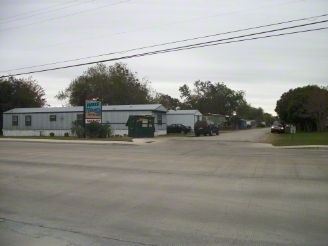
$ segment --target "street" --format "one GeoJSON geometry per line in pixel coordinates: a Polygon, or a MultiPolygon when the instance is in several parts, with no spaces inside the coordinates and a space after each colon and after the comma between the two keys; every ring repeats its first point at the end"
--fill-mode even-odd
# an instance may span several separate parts
{"type": "Polygon", "coordinates": [[[0,201],[0,239],[1,245],[19,245],[10,235],[22,235],[32,239],[48,240],[48,245],[210,245],[328,245],[328,149],[281,149],[257,142],[271,129],[265,128],[227,133],[223,133],[218,136],[194,137],[163,137],[156,141],[141,145],[100,145],[20,142],[0,141],[0,180],[1,186],[0,201]]]}

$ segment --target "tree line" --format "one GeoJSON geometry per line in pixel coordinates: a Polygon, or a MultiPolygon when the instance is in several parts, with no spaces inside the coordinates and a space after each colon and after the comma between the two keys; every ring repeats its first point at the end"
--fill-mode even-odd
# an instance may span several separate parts
{"type": "MultiPolygon", "coordinates": [[[[219,114],[230,117],[231,121],[236,123],[239,119],[247,119],[272,124],[276,118],[270,114],[265,112],[261,107],[257,108],[251,106],[245,99],[245,91],[232,89],[222,82],[200,81],[195,81],[192,88],[185,84],[179,87],[180,98],[175,98],[163,93],[156,92],[151,86],[151,82],[146,78],[138,78],[138,74],[130,69],[123,63],[116,63],[112,65],[98,64],[89,68],[81,75],[73,79],[67,87],[57,93],[56,98],[61,101],[66,106],[82,106],[84,102],[85,98],[97,98],[101,99],[104,105],[119,105],[156,103],[161,104],[168,109],[197,109],[203,114],[219,114]]],[[[32,77],[26,78],[19,78],[9,77],[0,79],[0,106],[1,124],[2,122],[2,113],[7,110],[17,107],[42,107],[47,106],[44,90],[37,83],[32,77]]],[[[305,129],[312,130],[317,128],[321,129],[322,121],[315,120],[325,116],[316,114],[311,108],[315,107],[314,103],[310,104],[311,100],[305,100],[309,95],[305,93],[311,90],[316,93],[319,91],[327,91],[327,88],[321,88],[317,86],[312,86],[311,89],[295,89],[283,94],[277,102],[276,111],[282,121],[299,123],[305,129]],[[297,103],[303,102],[303,112],[297,103]]],[[[322,94],[322,102],[326,100],[322,94]]]]}

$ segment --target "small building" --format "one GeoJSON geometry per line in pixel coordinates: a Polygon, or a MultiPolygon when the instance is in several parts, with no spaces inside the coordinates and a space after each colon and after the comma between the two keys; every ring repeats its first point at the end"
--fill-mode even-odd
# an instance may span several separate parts
{"type": "Polygon", "coordinates": [[[220,126],[224,126],[226,121],[226,117],[224,115],[216,114],[206,114],[208,115],[203,115],[203,119],[206,120],[210,120],[214,122],[214,123],[219,125],[220,126]]]}
{"type": "Polygon", "coordinates": [[[189,126],[193,129],[194,127],[195,122],[199,121],[197,120],[202,120],[202,114],[197,110],[169,110],[167,113],[167,125],[176,124],[183,124],[189,126]]]}
{"type": "MultiPolygon", "coordinates": [[[[2,131],[4,136],[48,136],[52,131],[57,136],[64,136],[65,132],[71,134],[71,130],[72,122],[76,120],[83,120],[83,106],[78,106],[76,107],[66,107],[44,108],[16,108],[3,113],[3,127],[2,131]]],[[[154,117],[155,135],[166,135],[166,122],[167,124],[166,114],[167,110],[160,104],[145,104],[143,105],[124,105],[102,106],[102,123],[109,123],[115,135],[121,135],[128,134],[128,128],[126,124],[130,115],[151,115],[154,117]]]]}
{"type": "Polygon", "coordinates": [[[134,138],[146,138],[150,137],[150,138],[154,137],[155,128],[154,125],[154,117],[149,115],[130,115],[127,124],[126,122],[126,126],[128,126],[128,136],[134,138]]]}
{"type": "Polygon", "coordinates": [[[243,119],[239,119],[238,124],[238,129],[246,129],[247,127],[247,120],[243,119]]]}

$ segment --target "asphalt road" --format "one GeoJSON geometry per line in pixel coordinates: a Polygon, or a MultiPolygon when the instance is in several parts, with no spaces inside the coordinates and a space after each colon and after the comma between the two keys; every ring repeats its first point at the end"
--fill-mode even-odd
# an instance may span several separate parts
{"type": "Polygon", "coordinates": [[[279,149],[256,142],[268,129],[253,130],[222,134],[218,136],[193,138],[164,138],[159,141],[139,146],[102,145],[0,142],[0,219],[0,245],[7,245],[101,245],[258,245],[328,245],[328,149],[315,150],[303,149],[279,149]]]}

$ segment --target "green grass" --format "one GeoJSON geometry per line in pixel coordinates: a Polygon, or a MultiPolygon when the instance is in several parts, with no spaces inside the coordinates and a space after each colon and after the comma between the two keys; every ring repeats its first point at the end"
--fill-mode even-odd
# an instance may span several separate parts
{"type": "Polygon", "coordinates": [[[128,137],[118,137],[100,138],[77,138],[72,136],[66,137],[61,137],[57,136],[53,137],[47,136],[36,136],[22,137],[24,136],[16,137],[10,137],[0,136],[0,138],[6,138],[25,139],[41,139],[60,140],[82,140],[89,141],[87,140],[96,141],[122,141],[131,142],[133,141],[132,138],[128,137]]]}
{"type": "Polygon", "coordinates": [[[306,145],[328,145],[328,132],[319,133],[317,132],[298,132],[294,134],[294,135],[292,140],[292,134],[288,133],[282,134],[271,134],[269,137],[269,141],[272,145],[277,146],[285,146],[306,145]]]}

